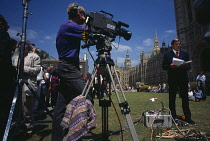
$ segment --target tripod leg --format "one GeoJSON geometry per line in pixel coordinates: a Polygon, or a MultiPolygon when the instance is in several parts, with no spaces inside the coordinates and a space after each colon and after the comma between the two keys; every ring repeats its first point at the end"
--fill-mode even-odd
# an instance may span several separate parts
{"type": "Polygon", "coordinates": [[[114,80],[112,76],[111,69],[110,70],[110,66],[111,65],[107,64],[107,68],[109,72],[110,77],[115,91],[116,96],[118,100],[121,110],[122,114],[124,114],[128,125],[130,130],[130,132],[134,141],[139,141],[136,131],[131,118],[130,114],[130,110],[128,106],[128,102],[126,100],[122,87],[120,83],[119,78],[116,71],[115,66],[113,67],[115,75],[117,79],[117,83],[120,85],[120,89],[124,100],[124,102],[121,102],[120,98],[118,94],[114,80]]]}
{"type": "MultiPolygon", "coordinates": [[[[16,107],[17,101],[18,100],[19,86],[17,85],[16,87],[14,96],[10,110],[10,113],[9,114],[7,123],[3,138],[3,141],[7,141],[8,135],[9,135],[9,131],[11,126],[12,121],[15,108],[20,108],[18,107],[16,107]]],[[[15,134],[17,133],[12,133],[15,134]]],[[[21,106],[19,107],[21,108],[21,106]]],[[[16,123],[18,124],[20,123],[16,123]]],[[[15,125],[17,126],[19,125],[15,125]]]]}
{"type": "Polygon", "coordinates": [[[106,106],[102,106],[102,129],[103,141],[107,141],[109,136],[107,135],[109,135],[108,132],[108,107],[106,106]]]}
{"type": "Polygon", "coordinates": [[[83,96],[87,97],[89,91],[91,86],[93,83],[93,81],[97,72],[96,68],[94,72],[94,68],[92,72],[93,75],[92,75],[90,83],[89,84],[89,80],[87,81],[82,93],[83,96]]]}
{"type": "Polygon", "coordinates": [[[41,104],[50,116],[52,119],[53,117],[53,116],[49,110],[40,98],[33,89],[28,82],[24,82],[28,88],[29,88],[32,93],[41,104]]]}

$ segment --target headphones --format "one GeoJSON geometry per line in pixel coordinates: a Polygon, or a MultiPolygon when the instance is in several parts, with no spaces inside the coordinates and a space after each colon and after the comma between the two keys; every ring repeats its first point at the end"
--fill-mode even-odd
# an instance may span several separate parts
{"type": "Polygon", "coordinates": [[[76,17],[78,12],[78,7],[79,7],[77,3],[73,3],[73,5],[69,13],[69,16],[72,18],[76,17]]]}

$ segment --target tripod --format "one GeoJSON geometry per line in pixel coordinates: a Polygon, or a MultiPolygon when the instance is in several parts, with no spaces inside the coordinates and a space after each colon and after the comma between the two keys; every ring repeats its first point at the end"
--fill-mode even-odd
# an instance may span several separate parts
{"type": "MultiPolygon", "coordinates": [[[[116,71],[114,63],[110,56],[110,51],[111,47],[110,42],[108,43],[106,42],[105,44],[105,39],[102,39],[104,40],[100,40],[96,45],[97,50],[98,48],[98,57],[96,60],[95,64],[96,68],[94,69],[93,70],[91,79],[90,83],[87,82],[82,93],[82,95],[88,96],[87,95],[88,93],[95,77],[97,73],[99,70],[100,66],[105,66],[108,71],[110,77],[118,102],[121,109],[121,112],[125,117],[130,130],[130,132],[134,141],[139,141],[137,134],[130,115],[130,109],[127,102],[121,85],[119,79],[118,75],[116,71]],[[122,98],[120,98],[116,87],[116,83],[118,83],[120,87],[120,90],[122,94],[122,98]],[[116,76],[116,80],[117,82],[114,81],[111,70],[111,66],[113,66],[114,74],[116,76]],[[121,100],[122,99],[125,101],[121,102],[121,100]]],[[[102,134],[104,141],[107,141],[108,139],[108,107],[112,106],[111,105],[111,103],[110,99],[108,100],[101,100],[100,98],[99,102],[99,106],[103,107],[102,108],[102,134]]],[[[99,86],[97,87],[100,87],[100,79],[98,78],[98,82],[99,86]]],[[[110,90],[111,86],[111,84],[109,88],[110,90]]],[[[97,76],[100,77],[99,75],[97,76]]]]}
{"type": "MultiPolygon", "coordinates": [[[[13,99],[10,110],[6,127],[3,138],[3,141],[7,141],[8,135],[10,138],[11,141],[13,137],[9,136],[9,133],[9,132],[12,127],[16,128],[16,130],[25,122],[21,120],[23,116],[22,113],[22,88],[24,84],[28,87],[31,92],[36,98],[47,112],[51,117],[52,119],[52,115],[51,113],[46,106],[42,101],[28,82],[24,82],[23,79],[24,66],[24,62],[26,39],[26,29],[28,14],[29,13],[28,10],[28,2],[31,0],[23,0],[22,3],[24,7],[23,16],[22,26],[21,43],[21,48],[19,58],[20,65],[19,63],[19,69],[16,84],[16,86],[13,99]],[[12,123],[13,116],[15,108],[17,108],[19,114],[17,118],[17,122],[16,120],[15,123],[12,123]]],[[[15,131],[14,136],[16,133],[15,131]]],[[[47,120],[46,122],[48,122],[47,120]]],[[[40,123],[42,123],[41,121],[40,123]]]]}

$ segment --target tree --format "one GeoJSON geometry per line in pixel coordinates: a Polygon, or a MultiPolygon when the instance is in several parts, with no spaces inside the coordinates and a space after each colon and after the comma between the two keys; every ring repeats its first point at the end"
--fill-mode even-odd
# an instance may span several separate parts
{"type": "Polygon", "coordinates": [[[45,58],[49,57],[49,53],[45,52],[47,51],[42,50],[37,54],[39,55],[41,59],[47,59],[45,58]]]}

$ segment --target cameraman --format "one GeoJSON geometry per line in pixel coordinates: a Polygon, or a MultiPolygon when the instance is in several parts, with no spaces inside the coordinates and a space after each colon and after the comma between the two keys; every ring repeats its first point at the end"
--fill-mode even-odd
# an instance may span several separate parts
{"type": "Polygon", "coordinates": [[[57,35],[56,42],[56,46],[60,61],[58,63],[57,69],[58,75],[60,79],[60,88],[59,93],[54,111],[53,123],[52,128],[52,136],[51,140],[54,141],[62,141],[66,133],[63,131],[63,127],[60,124],[64,116],[65,111],[66,109],[66,105],[74,98],[82,93],[84,86],[83,82],[81,78],[81,73],[79,69],[79,62],[80,44],[81,44],[83,28],[80,26],[84,24],[85,20],[85,10],[83,7],[79,6],[75,3],[73,3],[68,6],[67,11],[69,18],[69,20],[65,22],[65,23],[61,25],[57,35]]]}

